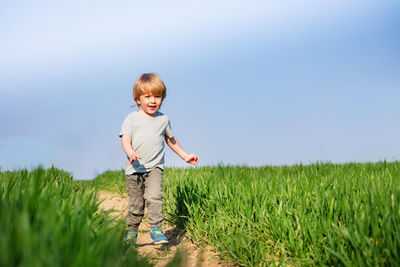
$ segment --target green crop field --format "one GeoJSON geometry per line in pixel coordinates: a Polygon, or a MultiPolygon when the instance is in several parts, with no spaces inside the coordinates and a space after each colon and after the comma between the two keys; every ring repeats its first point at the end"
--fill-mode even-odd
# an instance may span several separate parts
{"type": "MultiPolygon", "coordinates": [[[[186,231],[195,243],[213,246],[225,259],[242,266],[261,266],[273,264],[310,266],[397,266],[400,260],[400,162],[379,162],[375,163],[354,163],[342,164],[318,163],[305,166],[300,165],[279,167],[269,166],[255,168],[242,166],[220,166],[183,169],[167,168],[164,174],[164,212],[169,222],[186,231]]],[[[40,263],[59,263],[60,258],[69,260],[67,266],[73,265],[79,261],[93,263],[85,266],[103,266],[97,262],[120,262],[124,266],[124,260],[137,257],[128,254],[114,236],[121,236],[124,228],[121,222],[111,226],[109,217],[97,211],[96,205],[81,204],[94,202],[90,192],[93,188],[120,193],[126,193],[123,171],[107,171],[94,180],[85,184],[51,178],[55,175],[64,176],[58,170],[39,170],[30,173],[17,171],[19,179],[10,179],[15,173],[1,173],[0,238],[0,265],[25,262],[31,257],[54,251],[50,258],[39,258],[36,263],[28,266],[44,266],[40,263]],[[88,253],[93,255],[112,254],[106,259],[79,257],[88,253]],[[67,240],[57,244],[53,238],[54,234],[59,241],[59,236],[66,235],[67,240]],[[42,204],[37,204],[39,198],[43,198],[42,204]],[[53,228],[48,229],[46,222],[53,228]]]]}
{"type": "Polygon", "coordinates": [[[27,266],[32,267],[53,266],[152,266],[147,260],[139,258],[136,251],[125,246],[122,240],[125,227],[123,222],[113,220],[104,212],[99,210],[93,192],[87,189],[78,182],[74,182],[68,173],[53,168],[46,170],[38,168],[30,172],[25,170],[9,172],[0,172],[0,266],[27,266]]]}
{"type": "MultiPolygon", "coordinates": [[[[256,168],[232,166],[224,166],[183,169],[166,169],[164,177],[164,209],[169,221],[186,230],[194,241],[208,244],[216,248],[226,258],[240,265],[253,266],[280,263],[286,265],[301,265],[388,266],[397,265],[400,261],[400,162],[380,163],[316,164],[305,166],[300,165],[287,167],[262,167],[256,168]]],[[[115,192],[124,192],[125,188],[123,171],[111,171],[99,176],[94,182],[101,189],[109,188],[115,192]]]]}

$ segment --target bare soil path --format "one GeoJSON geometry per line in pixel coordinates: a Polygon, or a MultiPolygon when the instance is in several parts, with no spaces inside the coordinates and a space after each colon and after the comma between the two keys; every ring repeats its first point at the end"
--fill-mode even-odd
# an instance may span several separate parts
{"type": "MultiPolygon", "coordinates": [[[[177,229],[170,225],[166,225],[163,229],[167,238],[169,239],[169,244],[155,245],[151,242],[149,235],[150,228],[145,214],[144,219],[139,228],[137,244],[137,249],[142,256],[147,256],[150,261],[158,267],[165,266],[173,257],[179,248],[183,253],[183,262],[182,266],[197,266],[212,267],[231,266],[233,265],[222,261],[218,258],[218,254],[208,247],[198,246],[192,243],[188,237],[177,229]]],[[[113,210],[110,216],[121,217],[125,217],[128,209],[128,200],[126,195],[121,195],[112,193],[105,191],[100,191],[98,194],[98,201],[101,201],[100,207],[104,210],[113,210]]]]}

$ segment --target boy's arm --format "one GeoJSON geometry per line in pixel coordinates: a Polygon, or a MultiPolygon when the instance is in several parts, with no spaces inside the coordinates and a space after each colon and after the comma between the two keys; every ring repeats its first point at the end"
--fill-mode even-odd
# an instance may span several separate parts
{"type": "Polygon", "coordinates": [[[132,138],[131,136],[127,135],[122,135],[122,146],[124,151],[127,155],[129,157],[131,165],[136,159],[141,159],[141,157],[138,153],[134,151],[131,144],[132,138]]]}
{"type": "Polygon", "coordinates": [[[198,165],[197,164],[199,161],[199,157],[193,154],[190,154],[186,153],[180,145],[178,141],[175,137],[169,138],[170,137],[165,137],[166,142],[169,147],[178,155],[185,161],[194,165],[198,165]]]}

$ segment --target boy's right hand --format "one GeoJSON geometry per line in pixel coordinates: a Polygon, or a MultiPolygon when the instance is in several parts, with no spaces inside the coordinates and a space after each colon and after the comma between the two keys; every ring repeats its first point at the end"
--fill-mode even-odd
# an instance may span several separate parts
{"type": "Polygon", "coordinates": [[[131,164],[137,159],[141,159],[141,157],[137,152],[133,152],[129,155],[128,156],[130,160],[130,164],[131,164]]]}

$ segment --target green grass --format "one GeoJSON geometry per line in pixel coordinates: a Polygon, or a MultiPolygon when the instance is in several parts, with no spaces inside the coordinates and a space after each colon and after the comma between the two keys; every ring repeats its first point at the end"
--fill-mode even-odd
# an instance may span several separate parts
{"type": "Polygon", "coordinates": [[[126,193],[126,184],[125,173],[124,169],[119,171],[107,171],[103,173],[98,176],[92,181],[87,181],[86,183],[92,186],[97,190],[104,190],[115,193],[124,194],[126,193]]]}
{"type": "Polygon", "coordinates": [[[40,167],[30,172],[24,170],[9,172],[0,172],[0,266],[130,266],[152,266],[146,259],[140,258],[134,249],[125,247],[122,239],[125,228],[124,222],[111,219],[106,212],[100,211],[93,192],[80,183],[74,182],[69,174],[60,170],[53,168],[46,170],[40,167]]]}
{"type": "MultiPolygon", "coordinates": [[[[221,166],[190,169],[166,169],[164,175],[164,210],[167,215],[168,220],[189,232],[194,241],[210,244],[219,250],[225,258],[244,266],[266,265],[277,262],[282,264],[336,266],[395,266],[400,260],[400,162],[380,162],[376,163],[320,164],[275,167],[269,166],[254,168],[239,166],[221,166]]],[[[107,180],[102,175],[102,187],[124,193],[125,189],[123,171],[107,172],[107,180]],[[104,181],[111,182],[109,186],[104,181]]]]}

